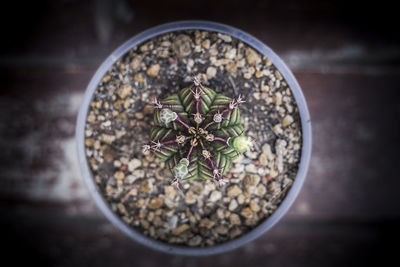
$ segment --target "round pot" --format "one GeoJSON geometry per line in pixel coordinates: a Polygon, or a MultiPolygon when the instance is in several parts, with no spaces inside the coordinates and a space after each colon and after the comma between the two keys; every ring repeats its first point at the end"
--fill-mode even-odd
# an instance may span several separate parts
{"type": "Polygon", "coordinates": [[[76,130],[76,135],[79,163],[84,181],[92,197],[100,209],[111,222],[126,235],[144,245],[160,251],[174,254],[202,256],[226,252],[239,247],[259,237],[274,226],[283,216],[288,210],[293,203],[299,192],[305,180],[309,164],[311,153],[312,136],[311,127],[311,121],[306,102],[300,87],[293,74],[281,59],[267,46],[262,42],[249,34],[233,27],[217,23],[204,21],[179,21],[154,27],[139,34],[130,39],[118,48],[103,62],[94,75],[87,88],[78,114],[76,130]],[[297,103],[301,119],[302,131],[302,151],[300,163],[297,175],[292,186],[283,201],[274,213],[268,218],[254,229],[240,237],[225,243],[209,247],[199,248],[176,246],[154,240],[143,235],[124,223],[111,209],[97,189],[89,167],[85,153],[85,124],[90,102],[95,91],[102,78],[111,66],[122,56],[133,47],[158,35],[174,31],[189,30],[198,30],[196,29],[223,33],[239,39],[270,59],[270,60],[280,72],[288,84],[297,103]]]}

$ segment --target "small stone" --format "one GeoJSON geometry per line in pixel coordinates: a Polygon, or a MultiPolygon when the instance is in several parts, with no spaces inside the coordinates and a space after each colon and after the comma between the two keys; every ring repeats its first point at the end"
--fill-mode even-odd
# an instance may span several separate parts
{"type": "Polygon", "coordinates": [[[128,170],[131,172],[132,172],[136,169],[141,166],[142,163],[141,162],[139,159],[134,158],[134,160],[133,158],[130,162],[129,160],[128,166],[128,170]]]}
{"type": "Polygon", "coordinates": [[[144,207],[145,203],[146,203],[145,199],[141,198],[139,198],[136,203],[136,205],[139,209],[143,207],[144,207]]]}
{"type": "Polygon", "coordinates": [[[231,36],[219,33],[218,34],[218,38],[219,38],[226,42],[231,42],[232,40],[231,36]]]}
{"type": "Polygon", "coordinates": [[[236,73],[237,71],[237,66],[235,62],[230,62],[225,66],[227,67],[225,67],[228,72],[232,73],[236,73]]]}
{"type": "Polygon", "coordinates": [[[272,170],[271,168],[270,175],[273,179],[274,178],[277,177],[279,173],[278,172],[274,167],[272,170]]]}
{"type": "Polygon", "coordinates": [[[238,206],[238,204],[236,200],[234,199],[232,199],[229,205],[229,210],[231,211],[235,210],[238,206]]]}
{"type": "Polygon", "coordinates": [[[254,212],[258,212],[260,209],[259,205],[253,200],[251,200],[250,203],[250,209],[254,212]]]}
{"type": "Polygon", "coordinates": [[[253,164],[249,164],[248,166],[247,164],[245,168],[246,172],[253,173],[257,173],[257,167],[253,164]]]}
{"type": "Polygon", "coordinates": [[[188,224],[185,224],[181,225],[178,227],[172,230],[172,234],[176,236],[177,236],[190,229],[190,226],[188,224]]]}
{"type": "Polygon", "coordinates": [[[176,194],[176,190],[174,186],[164,186],[164,192],[165,196],[171,200],[173,200],[175,198],[176,194]]]}
{"type": "Polygon", "coordinates": [[[130,196],[136,196],[138,192],[137,188],[135,187],[133,188],[123,197],[121,201],[124,202],[130,198],[130,196]]]}
{"type": "Polygon", "coordinates": [[[188,245],[193,247],[196,246],[200,245],[202,241],[202,237],[198,235],[195,236],[188,241],[188,245]]]}
{"type": "Polygon", "coordinates": [[[285,178],[282,183],[283,188],[287,188],[286,187],[291,185],[293,183],[291,179],[287,178],[285,178]]]}
{"type": "Polygon", "coordinates": [[[277,69],[275,72],[275,76],[278,80],[282,80],[283,78],[283,77],[279,71],[277,69]]]}
{"type": "Polygon", "coordinates": [[[160,46],[167,47],[171,46],[171,42],[167,41],[164,41],[160,44],[162,45],[160,46]]]}
{"type": "Polygon", "coordinates": [[[172,209],[176,206],[177,203],[173,200],[172,200],[169,198],[165,198],[164,200],[164,204],[165,204],[167,208],[172,209]]]}
{"type": "Polygon", "coordinates": [[[244,170],[244,165],[242,164],[234,164],[234,166],[231,170],[232,173],[242,173],[244,170]]]}
{"type": "Polygon", "coordinates": [[[117,206],[118,210],[123,214],[126,214],[127,212],[125,207],[122,203],[118,203],[117,206]]]}
{"type": "Polygon", "coordinates": [[[107,83],[111,78],[111,76],[110,75],[106,75],[102,78],[102,81],[103,83],[107,83]]]}
{"type": "Polygon", "coordinates": [[[140,220],[141,226],[145,229],[149,229],[150,225],[148,221],[146,220],[140,220]]]}
{"type": "Polygon", "coordinates": [[[120,181],[124,179],[125,177],[124,173],[122,171],[118,171],[114,173],[114,177],[115,179],[120,181]]]}
{"type": "Polygon", "coordinates": [[[220,191],[213,191],[210,196],[209,199],[209,201],[214,202],[218,201],[220,198],[221,200],[222,194],[220,191]]]}
{"type": "Polygon", "coordinates": [[[143,178],[145,174],[144,171],[145,170],[138,169],[136,171],[135,169],[132,173],[133,176],[137,178],[143,178]]]}
{"type": "Polygon", "coordinates": [[[132,86],[129,84],[125,84],[121,85],[117,91],[118,96],[122,99],[124,99],[130,94],[132,90],[132,86]]]}
{"type": "Polygon", "coordinates": [[[269,86],[264,84],[264,81],[262,81],[261,84],[261,91],[266,93],[269,92],[270,89],[269,86]]]}
{"type": "Polygon", "coordinates": [[[92,147],[94,145],[95,141],[96,140],[88,138],[86,139],[85,140],[85,145],[88,147],[92,147]]]}
{"type": "Polygon", "coordinates": [[[147,69],[146,74],[149,76],[154,77],[158,76],[160,69],[160,65],[158,64],[156,64],[151,66],[147,69]]]}
{"type": "Polygon", "coordinates": [[[134,81],[139,83],[143,83],[144,81],[144,77],[143,73],[138,73],[134,75],[134,81]]]}
{"type": "Polygon", "coordinates": [[[169,56],[169,52],[168,49],[162,49],[159,54],[159,56],[163,58],[167,58],[169,56]]]}
{"type": "Polygon", "coordinates": [[[266,166],[268,165],[268,161],[267,156],[263,153],[262,152],[258,158],[259,161],[262,166],[266,166]]]}
{"type": "Polygon", "coordinates": [[[183,57],[188,56],[191,52],[191,46],[192,42],[190,37],[189,36],[184,34],[181,34],[176,37],[172,46],[172,47],[174,51],[179,57],[183,57]]]}
{"type": "Polygon", "coordinates": [[[230,220],[230,224],[233,225],[240,225],[241,223],[240,217],[236,214],[232,213],[229,218],[230,220]]]}
{"type": "Polygon", "coordinates": [[[247,48],[245,52],[246,58],[247,61],[250,66],[252,66],[256,65],[261,62],[261,58],[259,54],[252,49],[251,48],[247,48]]]}
{"type": "Polygon", "coordinates": [[[256,194],[261,197],[263,197],[266,193],[266,189],[264,185],[260,184],[259,184],[256,189],[256,194]]]}
{"type": "Polygon", "coordinates": [[[259,221],[258,216],[253,216],[250,218],[246,219],[245,224],[245,225],[250,226],[255,226],[258,222],[259,221]]]}
{"type": "Polygon", "coordinates": [[[261,176],[265,174],[266,170],[263,168],[259,167],[257,171],[257,175],[258,174],[261,176]]]}
{"type": "Polygon", "coordinates": [[[196,202],[196,200],[194,196],[194,193],[193,192],[189,190],[186,194],[185,198],[185,202],[188,204],[192,204],[196,202]]]}
{"type": "Polygon", "coordinates": [[[209,229],[211,229],[215,224],[215,222],[208,219],[209,218],[206,218],[202,219],[199,223],[199,227],[203,227],[209,229]]]}
{"type": "Polygon", "coordinates": [[[150,193],[148,192],[152,191],[153,186],[152,183],[151,183],[148,181],[144,181],[140,186],[140,191],[146,193],[150,193]]]}
{"type": "Polygon", "coordinates": [[[135,118],[138,119],[143,119],[144,118],[144,114],[141,112],[136,112],[135,114],[135,118]]]}
{"type": "Polygon", "coordinates": [[[217,217],[220,219],[224,219],[225,217],[225,210],[221,208],[218,208],[217,211],[217,217]]]}
{"type": "Polygon", "coordinates": [[[105,143],[110,144],[115,140],[115,136],[106,134],[102,134],[101,137],[101,141],[105,143]]]}
{"type": "Polygon", "coordinates": [[[237,61],[236,64],[238,68],[243,68],[245,66],[246,62],[246,61],[243,57],[242,59],[237,61]]]}
{"type": "Polygon", "coordinates": [[[139,69],[141,61],[142,61],[142,58],[139,56],[135,56],[132,60],[130,64],[130,68],[133,70],[135,70],[135,71],[139,69]]]}
{"type": "Polygon", "coordinates": [[[154,113],[154,109],[153,105],[145,105],[143,109],[143,113],[146,114],[152,114],[154,113]]]}
{"type": "Polygon", "coordinates": [[[147,43],[143,43],[145,44],[141,45],[140,50],[141,52],[145,52],[149,50],[149,44],[147,43]]]}
{"type": "Polygon", "coordinates": [[[90,113],[87,118],[87,121],[90,123],[94,123],[96,120],[96,116],[94,114],[90,113]]]}
{"type": "Polygon", "coordinates": [[[215,56],[218,55],[218,51],[217,44],[215,43],[210,47],[209,52],[211,56],[215,56]]]}
{"type": "Polygon", "coordinates": [[[174,215],[168,220],[168,229],[175,229],[177,225],[178,221],[178,216],[174,215]]]}
{"type": "Polygon", "coordinates": [[[250,72],[245,72],[247,73],[244,73],[243,77],[246,79],[251,79],[252,75],[250,72]]]}
{"type": "Polygon", "coordinates": [[[292,123],[293,123],[294,120],[292,116],[288,115],[286,116],[285,116],[282,123],[284,127],[286,127],[290,125],[292,123]]]}
{"type": "Polygon", "coordinates": [[[281,105],[282,103],[282,94],[279,92],[278,91],[275,95],[275,102],[277,106],[281,105]]]}
{"type": "Polygon", "coordinates": [[[254,215],[253,214],[252,210],[248,207],[244,208],[243,208],[240,214],[244,217],[246,218],[250,218],[254,215]]]}
{"type": "Polygon", "coordinates": [[[230,231],[230,235],[231,239],[233,239],[241,235],[242,234],[242,230],[238,227],[236,227],[230,231]]]}
{"type": "Polygon", "coordinates": [[[208,79],[214,78],[216,76],[217,70],[216,68],[212,67],[208,67],[206,73],[208,79]]]}
{"type": "Polygon", "coordinates": [[[275,148],[277,156],[275,164],[278,172],[281,173],[283,172],[283,162],[284,150],[287,144],[287,142],[286,141],[282,139],[278,139],[276,142],[275,148]]]}
{"type": "Polygon", "coordinates": [[[245,201],[245,196],[242,194],[237,197],[238,204],[242,205],[245,201]]]}
{"type": "Polygon", "coordinates": [[[104,122],[100,125],[103,127],[107,127],[111,126],[111,120],[110,122],[109,120],[104,122]]]}
{"type": "Polygon", "coordinates": [[[258,184],[260,181],[260,177],[257,175],[249,175],[244,178],[243,183],[246,187],[246,185],[254,186],[258,185],[258,184]]]}
{"type": "Polygon", "coordinates": [[[234,59],[236,55],[236,51],[237,51],[234,47],[233,49],[229,49],[225,54],[225,58],[232,59],[234,59]]]}
{"type": "Polygon", "coordinates": [[[210,41],[211,40],[208,39],[204,40],[201,44],[205,49],[209,49],[210,47],[210,41]]]}
{"type": "Polygon", "coordinates": [[[151,200],[148,205],[148,208],[153,209],[159,209],[163,204],[163,199],[160,197],[156,197],[152,199],[151,200]]]}
{"type": "Polygon", "coordinates": [[[210,192],[215,190],[216,188],[215,184],[213,183],[206,183],[204,187],[204,191],[206,195],[207,194],[210,192]]]}
{"type": "Polygon", "coordinates": [[[198,195],[202,195],[203,193],[204,187],[203,189],[203,185],[200,181],[199,183],[194,182],[191,186],[191,189],[194,193],[198,195]]]}
{"type": "Polygon", "coordinates": [[[228,228],[222,225],[217,226],[214,230],[214,232],[215,232],[220,235],[226,235],[228,232],[228,228]]]}
{"type": "Polygon", "coordinates": [[[154,218],[154,214],[156,213],[152,212],[149,212],[146,219],[150,222],[153,222],[154,218]]]}
{"type": "Polygon", "coordinates": [[[262,152],[267,158],[267,160],[272,161],[274,158],[274,156],[271,150],[271,146],[267,143],[262,146],[262,152]]]}
{"type": "Polygon", "coordinates": [[[158,211],[162,211],[161,210],[157,210],[155,213],[157,216],[154,217],[153,224],[155,226],[160,226],[164,223],[163,222],[160,216],[158,215],[157,214],[158,211]]]}
{"type": "Polygon", "coordinates": [[[235,197],[241,194],[242,194],[242,190],[236,185],[232,185],[234,186],[230,186],[227,190],[227,195],[230,197],[235,197]]]}
{"type": "Polygon", "coordinates": [[[268,191],[270,192],[274,195],[279,194],[281,190],[280,191],[280,186],[278,182],[274,181],[271,181],[268,185],[268,191]]]}

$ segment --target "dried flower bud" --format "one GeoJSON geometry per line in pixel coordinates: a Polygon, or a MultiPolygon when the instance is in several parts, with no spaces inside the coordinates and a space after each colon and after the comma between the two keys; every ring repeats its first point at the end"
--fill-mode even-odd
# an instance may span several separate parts
{"type": "Polygon", "coordinates": [[[218,112],[219,113],[217,113],[214,115],[213,120],[214,122],[219,123],[222,121],[222,114],[218,112]]]}
{"type": "Polygon", "coordinates": [[[188,130],[189,134],[193,135],[197,134],[195,133],[197,132],[195,127],[190,127],[188,130]]]}
{"type": "Polygon", "coordinates": [[[206,140],[210,142],[214,141],[214,135],[212,134],[207,134],[206,139],[206,140]]]}
{"type": "Polygon", "coordinates": [[[208,131],[203,129],[204,128],[199,128],[198,133],[201,135],[207,135],[208,133],[208,131]]]}
{"type": "Polygon", "coordinates": [[[160,110],[160,120],[166,125],[172,121],[176,120],[178,116],[177,115],[176,113],[169,109],[165,108],[160,110]]]}
{"type": "Polygon", "coordinates": [[[186,137],[184,135],[180,135],[176,137],[176,141],[178,144],[182,144],[186,141],[186,137]]]}
{"type": "Polygon", "coordinates": [[[191,146],[195,147],[196,146],[198,145],[198,140],[195,138],[191,140],[191,146]]]}
{"type": "Polygon", "coordinates": [[[200,113],[195,113],[197,114],[193,114],[194,118],[194,121],[198,124],[200,124],[203,120],[203,119],[200,113]]]}
{"type": "Polygon", "coordinates": [[[229,144],[233,148],[240,153],[243,153],[247,151],[251,148],[253,144],[250,138],[246,136],[239,136],[231,138],[228,142],[229,144]]]}
{"type": "Polygon", "coordinates": [[[182,158],[179,163],[173,168],[173,173],[174,177],[181,180],[185,178],[186,177],[188,173],[188,168],[189,162],[186,158],[182,158]]]}
{"type": "Polygon", "coordinates": [[[205,149],[202,151],[203,158],[204,157],[206,159],[207,159],[211,158],[211,154],[210,151],[209,151],[205,149]]]}

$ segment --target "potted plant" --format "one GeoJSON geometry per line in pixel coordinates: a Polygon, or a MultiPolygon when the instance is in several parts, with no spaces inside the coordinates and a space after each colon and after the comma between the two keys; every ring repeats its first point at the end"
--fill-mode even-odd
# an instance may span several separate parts
{"type": "Polygon", "coordinates": [[[111,54],[94,75],[87,89],[78,117],[76,132],[79,161],[85,182],[96,203],[110,221],[131,238],[157,250],[184,255],[207,255],[224,252],[238,247],[256,238],[268,230],[284,215],[295,199],[305,179],[311,152],[311,123],[305,99],[293,75],[280,58],[261,42],[248,34],[232,27],[216,23],[199,21],[183,21],[158,26],[135,36],[111,54]]]}

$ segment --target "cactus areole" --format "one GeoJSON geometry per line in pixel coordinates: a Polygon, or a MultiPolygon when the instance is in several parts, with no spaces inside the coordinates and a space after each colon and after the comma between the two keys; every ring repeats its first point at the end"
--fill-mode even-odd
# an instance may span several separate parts
{"type": "Polygon", "coordinates": [[[172,183],[178,186],[184,180],[191,180],[198,179],[218,181],[221,185],[224,181],[223,176],[230,166],[232,162],[239,154],[249,150],[252,144],[251,139],[244,135],[244,127],[241,120],[239,105],[244,102],[240,95],[237,99],[232,99],[203,86],[197,78],[193,78],[194,82],[192,86],[172,95],[161,101],[154,99],[153,103],[155,107],[154,118],[154,125],[151,130],[150,136],[151,142],[143,146],[143,151],[151,150],[170,169],[173,176],[172,183]]]}

